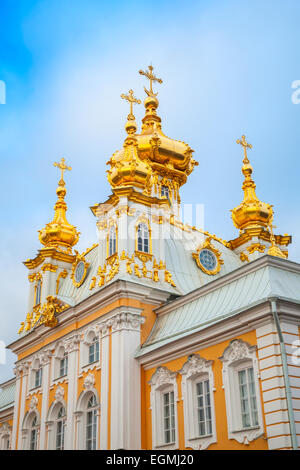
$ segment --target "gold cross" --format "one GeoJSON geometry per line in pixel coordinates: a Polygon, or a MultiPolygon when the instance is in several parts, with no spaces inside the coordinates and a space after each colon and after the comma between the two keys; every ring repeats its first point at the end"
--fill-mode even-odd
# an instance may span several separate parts
{"type": "Polygon", "coordinates": [[[156,77],[153,73],[153,67],[154,66],[150,65],[148,67],[149,70],[145,71],[141,70],[139,70],[139,74],[146,76],[146,78],[148,78],[150,82],[150,90],[147,90],[144,86],[144,88],[146,92],[149,96],[156,96],[157,94],[158,93],[154,94],[153,91],[152,86],[152,82],[154,82],[156,81],[161,84],[162,83],[163,83],[162,79],[156,77]]]}
{"type": "Polygon", "coordinates": [[[53,165],[61,170],[61,179],[63,182],[64,171],[68,170],[69,171],[73,170],[72,169],[72,168],[67,166],[65,163],[65,159],[62,157],[60,162],[55,162],[53,165]]]}
{"type": "Polygon", "coordinates": [[[140,104],[141,102],[142,101],[134,97],[134,93],[133,90],[129,90],[128,95],[122,94],[121,97],[122,98],[126,100],[130,103],[130,116],[133,116],[133,103],[135,103],[140,104]]]}
{"type": "Polygon", "coordinates": [[[249,161],[247,155],[247,148],[252,148],[252,145],[246,142],[246,140],[245,135],[242,135],[242,139],[240,140],[239,138],[236,142],[236,143],[242,145],[244,149],[244,161],[243,161],[245,164],[250,162],[249,161]]]}

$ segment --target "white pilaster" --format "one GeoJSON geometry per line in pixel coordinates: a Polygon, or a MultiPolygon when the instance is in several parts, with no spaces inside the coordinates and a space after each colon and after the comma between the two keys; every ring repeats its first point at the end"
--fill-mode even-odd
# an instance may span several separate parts
{"type": "Polygon", "coordinates": [[[40,446],[39,449],[42,450],[46,449],[46,422],[49,405],[49,400],[50,378],[50,363],[52,354],[50,350],[48,350],[43,352],[40,358],[41,364],[43,368],[42,379],[42,398],[41,415],[40,434],[40,438],[39,442],[40,446]]]}
{"type": "Polygon", "coordinates": [[[29,367],[28,363],[21,365],[23,371],[22,378],[22,386],[20,392],[21,396],[20,397],[21,402],[20,403],[19,427],[18,432],[18,443],[17,448],[21,450],[22,448],[23,450],[22,443],[22,426],[25,413],[25,408],[26,396],[28,388],[29,367]]]}
{"type": "Polygon", "coordinates": [[[124,313],[117,314],[112,319],[112,328],[111,335],[112,339],[111,378],[111,449],[141,449],[141,395],[140,372],[140,366],[134,357],[136,351],[140,343],[140,325],[144,322],[144,318],[137,314],[127,313],[129,310],[124,308],[124,313]]]}
{"type": "Polygon", "coordinates": [[[109,323],[107,322],[99,326],[100,333],[102,337],[100,344],[101,344],[101,386],[100,401],[101,405],[100,430],[100,450],[108,450],[108,415],[109,373],[109,360],[110,362],[109,353],[109,334],[110,330],[109,323]]]}
{"type": "Polygon", "coordinates": [[[21,375],[21,371],[20,367],[15,367],[14,372],[16,376],[16,387],[15,394],[14,411],[13,415],[14,417],[13,422],[12,437],[11,448],[12,450],[16,450],[17,427],[18,421],[18,415],[20,399],[21,381],[22,380],[21,375]]]}
{"type": "Polygon", "coordinates": [[[80,340],[80,336],[76,333],[75,335],[67,339],[65,343],[65,349],[68,353],[68,387],[67,410],[67,421],[66,426],[65,447],[66,451],[75,448],[75,435],[74,414],[76,406],[77,393],[78,385],[78,353],[80,340]]]}

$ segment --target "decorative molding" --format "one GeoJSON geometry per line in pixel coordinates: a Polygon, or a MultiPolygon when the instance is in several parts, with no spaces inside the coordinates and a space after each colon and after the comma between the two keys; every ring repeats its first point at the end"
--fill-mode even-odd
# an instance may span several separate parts
{"type": "Polygon", "coordinates": [[[78,350],[78,346],[80,342],[80,336],[79,334],[75,334],[75,335],[71,337],[66,339],[63,344],[64,344],[65,350],[67,353],[71,353],[78,350]]]}
{"type": "Polygon", "coordinates": [[[55,394],[54,399],[55,397],[54,403],[62,402],[64,399],[64,388],[60,386],[58,386],[55,391],[55,394]]]}
{"type": "Polygon", "coordinates": [[[92,390],[94,388],[95,382],[95,376],[93,374],[89,373],[84,379],[84,381],[83,388],[88,391],[92,390]]]}
{"type": "Polygon", "coordinates": [[[37,410],[38,400],[38,399],[35,395],[31,397],[29,408],[30,408],[30,412],[36,411],[37,410]]]}

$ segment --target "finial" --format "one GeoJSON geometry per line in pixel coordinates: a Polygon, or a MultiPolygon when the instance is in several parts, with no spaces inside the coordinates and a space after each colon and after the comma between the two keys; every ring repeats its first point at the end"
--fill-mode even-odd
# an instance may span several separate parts
{"type": "Polygon", "coordinates": [[[247,156],[247,148],[252,148],[252,145],[248,143],[247,142],[245,136],[246,135],[242,135],[241,141],[240,139],[237,139],[236,143],[242,145],[244,150],[244,158],[243,162],[244,164],[248,164],[249,162],[249,160],[247,156]]]}
{"type": "Polygon", "coordinates": [[[58,199],[54,207],[54,211],[55,211],[53,220],[44,227],[39,233],[39,238],[41,243],[48,248],[50,247],[57,248],[62,248],[70,254],[72,251],[72,247],[78,242],[79,236],[79,232],[77,232],[76,227],[72,225],[67,221],[66,217],[67,205],[64,199],[66,194],[65,182],[63,178],[66,170],[70,172],[72,168],[66,165],[64,158],[61,158],[60,162],[55,162],[53,165],[61,170],[61,175],[56,192],[58,199]]]}
{"type": "Polygon", "coordinates": [[[244,134],[241,139],[237,139],[236,143],[242,145],[244,152],[244,157],[243,161],[242,172],[245,178],[242,187],[244,193],[244,197],[242,203],[231,211],[234,224],[240,230],[256,228],[266,228],[268,225],[273,213],[272,206],[261,201],[258,198],[255,191],[256,187],[255,183],[252,178],[253,169],[249,161],[247,154],[247,148],[251,149],[252,145],[247,142],[244,134]]]}
{"type": "Polygon", "coordinates": [[[152,65],[149,65],[147,71],[139,70],[139,74],[146,76],[146,78],[148,78],[150,82],[150,90],[147,90],[144,86],[144,89],[147,95],[153,97],[157,96],[158,93],[154,93],[153,91],[152,84],[154,82],[163,83],[162,79],[156,77],[153,73],[153,69],[154,69],[152,65]]]}
{"type": "Polygon", "coordinates": [[[65,162],[65,158],[62,157],[60,162],[54,162],[53,165],[61,170],[61,180],[59,181],[59,185],[62,186],[66,185],[65,184],[63,177],[64,175],[64,171],[69,170],[67,171],[71,171],[72,169],[72,168],[66,165],[65,162]]]}
{"type": "Polygon", "coordinates": [[[269,224],[269,226],[271,235],[270,236],[271,245],[268,250],[267,254],[285,259],[286,257],[282,251],[276,244],[276,242],[273,230],[277,226],[273,225],[273,214],[269,224]]]}
{"type": "Polygon", "coordinates": [[[127,100],[130,104],[130,112],[128,116],[129,121],[130,120],[134,120],[133,109],[133,105],[134,103],[139,104],[141,104],[141,100],[138,99],[134,97],[134,93],[132,89],[130,91],[129,89],[128,95],[124,94],[121,94],[121,98],[127,100]]]}

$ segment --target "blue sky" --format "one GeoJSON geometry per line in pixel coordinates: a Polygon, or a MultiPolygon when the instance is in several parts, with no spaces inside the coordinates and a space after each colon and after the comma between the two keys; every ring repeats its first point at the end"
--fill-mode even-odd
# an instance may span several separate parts
{"type": "MultiPolygon", "coordinates": [[[[48,0],[44,1],[20,0],[0,0],[0,79],[6,83],[6,105],[0,105],[0,151],[2,180],[0,249],[2,273],[0,291],[1,339],[8,343],[16,339],[18,326],[26,314],[28,287],[27,272],[21,261],[34,256],[39,246],[37,233],[52,217],[58,173],[52,164],[63,155],[74,170],[66,176],[67,186],[68,218],[82,233],[78,248],[83,250],[97,240],[95,220],[88,206],[105,200],[111,191],[106,179],[107,159],[123,144],[125,120],[129,109],[119,96],[131,88],[142,100],[144,81],[137,71],[152,62],[157,73],[165,82],[159,86],[159,114],[162,118],[164,132],[171,137],[188,142],[195,151],[195,157],[200,163],[181,192],[183,202],[205,204],[205,228],[225,239],[235,238],[237,232],[232,223],[229,211],[239,203],[242,197],[241,150],[235,142],[244,132],[254,148],[248,153],[253,167],[258,196],[264,201],[274,205],[276,232],[293,234],[293,244],[290,249],[290,259],[300,262],[299,191],[298,187],[300,135],[299,130],[300,106],[292,103],[292,82],[300,79],[299,19],[300,4],[299,0],[244,0],[152,1],[48,0]]],[[[12,376],[12,355],[8,353],[8,365],[0,365],[0,382],[12,376]]],[[[143,105],[135,107],[137,122],[143,117],[143,105]]]]}

